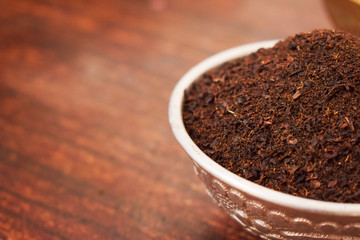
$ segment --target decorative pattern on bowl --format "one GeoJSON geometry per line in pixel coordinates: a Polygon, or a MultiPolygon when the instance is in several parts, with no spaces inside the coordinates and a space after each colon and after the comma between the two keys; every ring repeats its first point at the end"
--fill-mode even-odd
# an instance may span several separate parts
{"type": "Polygon", "coordinates": [[[247,230],[265,239],[343,239],[347,240],[354,239],[360,240],[360,204],[335,203],[301,198],[269,189],[249,181],[236,175],[219,165],[202,152],[192,140],[186,131],[182,118],[182,104],[185,90],[200,76],[207,71],[227,61],[250,54],[260,48],[272,47],[277,42],[273,40],[248,44],[233,48],[217,54],[201,62],[186,73],[177,84],[170,98],[169,111],[169,119],[175,137],[193,161],[195,172],[206,186],[207,192],[219,206],[247,230]]]}
{"type": "Polygon", "coordinates": [[[248,231],[265,239],[360,239],[360,230],[360,221],[346,224],[341,224],[342,221],[334,219],[328,220],[330,216],[325,216],[319,221],[312,220],[315,213],[306,213],[302,211],[296,214],[288,214],[290,209],[286,209],[280,206],[275,207],[271,204],[265,201],[249,196],[245,193],[229,186],[202,169],[199,165],[194,162],[194,171],[202,181],[206,187],[206,191],[216,204],[224,210],[241,225],[248,231]]]}

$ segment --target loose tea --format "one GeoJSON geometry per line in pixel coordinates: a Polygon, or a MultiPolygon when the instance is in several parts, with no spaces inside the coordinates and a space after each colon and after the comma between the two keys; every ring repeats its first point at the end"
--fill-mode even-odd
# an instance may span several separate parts
{"type": "Polygon", "coordinates": [[[313,32],[298,34],[279,42],[272,48],[259,50],[245,57],[227,62],[203,75],[186,91],[183,106],[183,118],[186,129],[193,140],[208,156],[227,169],[247,179],[264,186],[283,192],[307,198],[339,202],[360,202],[360,90],[360,38],[344,32],[328,30],[314,30],[313,32]]]}

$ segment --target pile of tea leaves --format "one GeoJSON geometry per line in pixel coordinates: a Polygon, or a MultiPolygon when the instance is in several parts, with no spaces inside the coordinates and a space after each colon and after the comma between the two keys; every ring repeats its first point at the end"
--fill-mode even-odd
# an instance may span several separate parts
{"type": "Polygon", "coordinates": [[[228,62],[204,74],[186,91],[183,106],[183,118],[186,129],[193,140],[208,156],[225,168],[249,180],[272,189],[298,196],[335,202],[360,203],[360,38],[344,32],[329,30],[315,30],[308,33],[301,33],[279,42],[272,48],[259,50],[245,57],[228,62]]]}

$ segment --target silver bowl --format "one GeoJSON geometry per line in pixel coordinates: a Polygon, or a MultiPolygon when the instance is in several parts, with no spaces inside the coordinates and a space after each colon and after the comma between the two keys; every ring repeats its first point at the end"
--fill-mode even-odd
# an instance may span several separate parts
{"type": "Polygon", "coordinates": [[[278,40],[272,40],[243,45],[221,52],[202,61],[187,72],[176,85],[171,96],[169,106],[169,120],[175,137],[193,161],[195,172],[205,185],[207,192],[219,206],[248,231],[265,239],[360,239],[360,204],[338,203],[315,200],[298,197],[273,190],[259,185],[245,179],[227,170],[211,159],[197,147],[188,134],[183,124],[182,111],[182,106],[185,90],[205,72],[227,61],[247,55],[261,48],[272,47],[278,40]]]}

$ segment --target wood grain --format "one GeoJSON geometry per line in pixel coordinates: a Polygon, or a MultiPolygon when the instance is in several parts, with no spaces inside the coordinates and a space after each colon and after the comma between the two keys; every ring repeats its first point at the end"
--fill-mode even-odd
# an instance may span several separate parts
{"type": "Polygon", "coordinates": [[[302,31],[332,27],[320,1],[275,0],[179,1],[156,0],[144,1],[92,0],[88,1],[32,0],[13,1],[1,0],[0,5],[0,230],[0,239],[22,239],[26,240],[53,239],[258,239],[243,231],[237,223],[221,211],[205,193],[204,188],[193,172],[192,164],[173,137],[167,119],[167,104],[172,89],[179,78],[194,64],[218,51],[248,42],[280,38],[302,31]]]}

